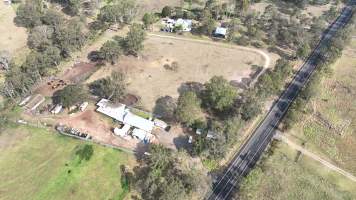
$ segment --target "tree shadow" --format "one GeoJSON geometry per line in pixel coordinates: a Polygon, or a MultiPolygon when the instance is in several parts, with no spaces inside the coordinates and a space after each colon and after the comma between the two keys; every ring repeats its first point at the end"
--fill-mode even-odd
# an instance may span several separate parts
{"type": "Polygon", "coordinates": [[[188,150],[188,151],[192,149],[192,144],[191,144],[187,141],[189,140],[188,136],[182,136],[184,135],[180,136],[179,136],[173,139],[173,142],[177,150],[183,149],[188,150]]]}
{"type": "Polygon", "coordinates": [[[197,82],[191,81],[193,82],[188,82],[182,83],[178,89],[178,93],[180,94],[190,91],[194,92],[198,95],[200,95],[204,89],[204,84],[200,83],[201,82],[197,82]]]}

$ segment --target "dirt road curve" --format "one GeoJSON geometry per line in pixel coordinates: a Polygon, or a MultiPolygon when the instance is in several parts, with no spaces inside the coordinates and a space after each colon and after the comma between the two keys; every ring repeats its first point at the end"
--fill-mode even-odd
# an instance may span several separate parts
{"type": "Polygon", "coordinates": [[[296,144],[291,141],[286,137],[279,133],[277,135],[276,133],[276,138],[282,141],[288,145],[290,147],[313,159],[319,162],[328,168],[342,175],[355,182],[356,182],[356,177],[342,169],[336,166],[321,158],[315,154],[296,144]]]}
{"type": "Polygon", "coordinates": [[[148,36],[155,37],[165,38],[177,40],[187,41],[192,42],[196,42],[205,44],[214,45],[232,48],[242,50],[253,52],[259,54],[264,58],[265,62],[263,66],[263,70],[259,73],[251,83],[251,85],[254,85],[257,80],[258,80],[259,76],[263,74],[268,67],[270,67],[271,61],[271,60],[270,56],[263,51],[255,48],[251,48],[242,46],[232,45],[221,43],[211,41],[195,39],[179,37],[175,36],[162,35],[160,34],[149,33],[148,36]]]}

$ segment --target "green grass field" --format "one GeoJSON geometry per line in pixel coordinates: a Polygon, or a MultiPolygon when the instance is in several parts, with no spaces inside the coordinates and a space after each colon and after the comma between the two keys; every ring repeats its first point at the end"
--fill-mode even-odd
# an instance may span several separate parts
{"type": "Polygon", "coordinates": [[[70,199],[91,199],[95,200],[100,199],[123,199],[128,191],[122,188],[121,182],[120,165],[130,165],[134,160],[134,156],[120,151],[102,147],[93,144],[94,154],[88,161],[84,160],[80,161],[75,152],[86,144],[84,142],[56,134],[43,129],[35,128],[24,126],[20,126],[6,129],[0,136],[0,200],[18,200],[25,199],[40,200],[59,199],[57,200],[70,199]]]}
{"type": "Polygon", "coordinates": [[[273,154],[268,157],[263,159],[261,164],[252,171],[245,180],[241,187],[240,194],[239,193],[240,199],[249,200],[276,199],[285,200],[309,199],[307,200],[335,200],[356,199],[356,184],[342,176],[334,172],[330,171],[319,163],[306,157],[301,156],[299,160],[295,162],[297,152],[291,149],[284,144],[277,144],[273,154]]]}

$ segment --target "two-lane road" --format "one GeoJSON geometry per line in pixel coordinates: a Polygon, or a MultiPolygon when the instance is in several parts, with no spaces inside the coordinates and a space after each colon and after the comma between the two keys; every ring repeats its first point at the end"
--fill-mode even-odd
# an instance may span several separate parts
{"type": "Polygon", "coordinates": [[[315,70],[323,46],[326,45],[339,29],[342,29],[349,21],[352,15],[352,10],[353,4],[350,3],[349,5],[345,6],[340,15],[328,28],[323,34],[319,43],[300,69],[296,74],[293,80],[277,101],[271,108],[265,119],[260,124],[251,137],[234,157],[225,172],[217,181],[214,185],[212,191],[208,194],[206,199],[211,200],[221,200],[230,199],[232,190],[236,188],[242,177],[246,175],[256,163],[274,136],[275,129],[287,111],[289,107],[315,70]]]}

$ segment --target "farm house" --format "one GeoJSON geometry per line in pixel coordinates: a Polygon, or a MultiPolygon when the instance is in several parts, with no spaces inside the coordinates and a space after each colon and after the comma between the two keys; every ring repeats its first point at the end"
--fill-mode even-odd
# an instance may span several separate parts
{"type": "Polygon", "coordinates": [[[143,118],[132,113],[126,106],[126,105],[118,103],[119,104],[114,104],[109,101],[110,100],[105,99],[101,99],[97,104],[98,108],[97,107],[97,111],[110,117],[124,124],[125,125],[121,128],[115,128],[114,131],[115,135],[121,136],[124,137],[128,135],[129,133],[130,128],[132,127],[134,128],[133,133],[138,139],[143,140],[151,137],[151,132],[155,126],[153,121],[143,118]]]}

